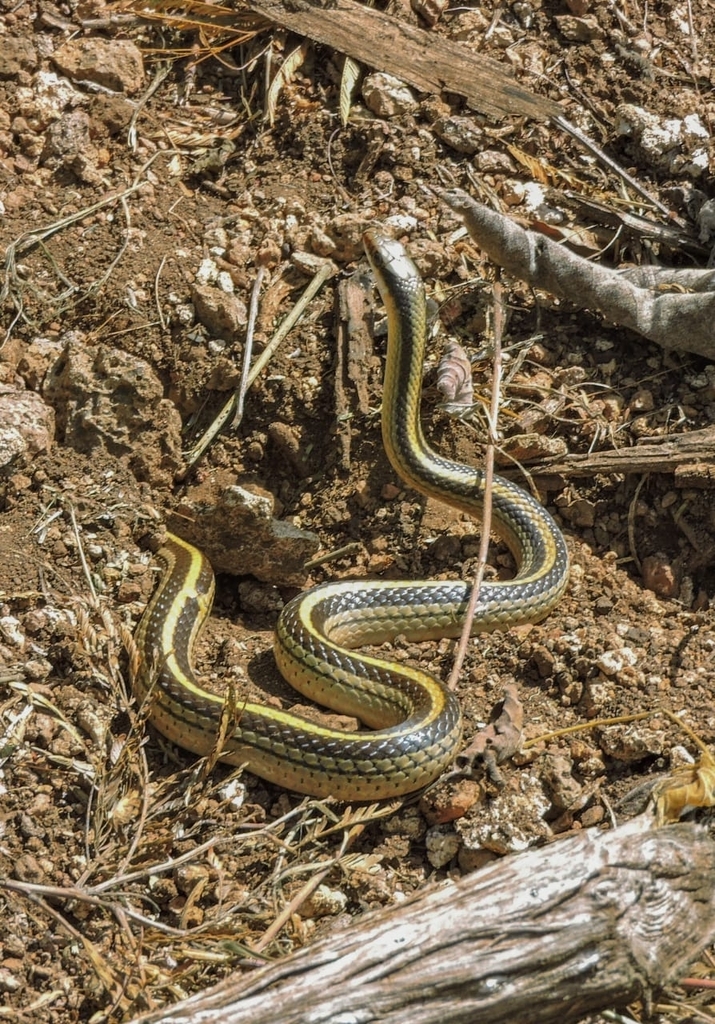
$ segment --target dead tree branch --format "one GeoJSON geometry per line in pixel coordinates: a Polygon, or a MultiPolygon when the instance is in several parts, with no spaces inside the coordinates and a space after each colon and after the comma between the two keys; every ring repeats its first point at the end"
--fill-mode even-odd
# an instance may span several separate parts
{"type": "Polygon", "coordinates": [[[497,118],[509,113],[544,119],[563,113],[558,104],[527,89],[518,82],[508,68],[484,54],[475,55],[468,48],[406,23],[397,18],[351,0],[333,0],[328,4],[308,1],[290,2],[283,0],[245,0],[248,9],[287,29],[396,76],[423,92],[440,94],[444,91],[463,96],[471,107],[497,118]]]}
{"type": "Polygon", "coordinates": [[[470,235],[491,259],[513,275],[535,287],[568,299],[582,308],[598,311],[608,319],[631,329],[665,348],[715,358],[715,338],[712,327],[715,316],[715,271],[671,270],[667,268],[641,268],[628,272],[620,272],[588,261],[544,236],[525,229],[505,216],[477,202],[461,189],[439,190],[440,197],[462,218],[470,235]]]}
{"type": "Polygon", "coordinates": [[[370,915],[278,962],[243,977],[234,977],[169,1009],[144,1016],[134,1024],[350,1024],[510,1024],[516,1021],[569,1023],[589,1013],[644,997],[647,1002],[656,991],[679,977],[687,965],[715,935],[715,845],[702,827],[682,824],[651,830],[643,817],[609,833],[582,833],[548,847],[504,860],[457,882],[440,885],[402,905],[370,915]]]}

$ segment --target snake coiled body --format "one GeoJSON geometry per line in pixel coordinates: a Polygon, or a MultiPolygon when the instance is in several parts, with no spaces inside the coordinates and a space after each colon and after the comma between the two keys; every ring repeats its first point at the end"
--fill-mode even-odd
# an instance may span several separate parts
{"type": "MultiPolygon", "coordinates": [[[[343,732],[261,704],[239,701],[222,750],[222,760],[247,766],[254,774],[299,792],[348,800],[375,800],[415,791],[435,779],[454,758],[462,736],[461,712],[456,697],[431,675],[419,669],[357,653],[356,648],[391,640],[400,635],[415,641],[460,635],[470,589],[464,581],[350,581],[320,585],[287,603],[278,620],[274,652],[280,673],[302,694],[341,713],[355,716],[374,731],[343,732]]],[[[171,534],[157,556],[166,569],[134,636],[140,660],[134,683],[138,700],[147,701],[149,719],[167,738],[198,754],[210,754],[216,743],[225,701],[200,686],[190,659],[195,639],[210,611],[214,586],[212,569],[201,551],[171,534]]],[[[420,422],[420,396],[426,332],[425,291],[418,272],[400,244],[369,231],[364,244],[388,315],[388,342],[382,410],[383,443],[391,464],[408,485],[477,516],[482,512],[484,473],[436,454],[425,441],[420,422]]],[[[561,597],[568,578],[568,553],[560,530],[548,512],[520,486],[495,476],[492,495],[494,528],[513,551],[519,569],[514,580],[482,584],[473,633],[544,618],[561,597]]]]}

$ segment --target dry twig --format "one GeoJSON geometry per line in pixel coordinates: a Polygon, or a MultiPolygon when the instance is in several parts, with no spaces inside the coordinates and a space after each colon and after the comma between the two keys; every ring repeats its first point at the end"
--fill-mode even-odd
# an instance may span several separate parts
{"type": "Polygon", "coordinates": [[[246,392],[255,381],[273,356],[276,350],[293,327],[300,319],[309,303],[315,296],[325,282],[337,272],[337,267],[330,260],[321,260],[319,268],[296,304],[283,321],[264,350],[251,368],[244,386],[243,378],[238,390],[233,392],[211,424],[186,456],[186,464],[179,479],[183,479],[191,468],[200,458],[233,416],[238,408],[239,395],[246,392]]]}
{"type": "Polygon", "coordinates": [[[487,562],[491,531],[492,509],[492,492],[494,472],[494,461],[502,372],[501,346],[504,324],[503,292],[500,284],[496,281],[493,291],[494,299],[493,366],[491,399],[488,420],[488,435],[485,455],[483,508],[480,544],[472,589],[466,612],[462,631],[447,686],[452,690],[456,687],[469,643],[472,626],[479,598],[481,586],[487,562]]]}

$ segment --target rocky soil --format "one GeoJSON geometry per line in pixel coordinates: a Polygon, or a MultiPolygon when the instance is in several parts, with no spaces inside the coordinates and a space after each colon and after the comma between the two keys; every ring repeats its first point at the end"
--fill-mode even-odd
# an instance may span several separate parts
{"type": "MultiPolygon", "coordinates": [[[[494,270],[427,185],[454,183],[526,224],[542,223],[588,256],[615,263],[707,264],[711,239],[697,212],[715,194],[713,5],[519,2],[456,7],[395,5],[391,13],[501,61],[529,88],[562,102],[565,114],[667,208],[692,245],[676,250],[639,229],[573,215],[573,194],[659,222],[663,218],[577,143],[550,125],[518,118],[496,123],[449,98],[426,96],[379,76],[366,77],[343,126],[339,114],[342,56],[310,45],[280,88],[266,86],[303,42],[276,28],[233,42],[197,26],[196,7],[142,21],[127,7],[23,0],[0,14],[0,183],[5,343],[0,350],[0,908],[0,1019],[57,1023],[123,1021],[287,952],[368,909],[397,903],[435,878],[456,877],[510,852],[638,812],[652,784],[700,754],[673,714],[707,745],[715,740],[713,625],[715,530],[712,455],[683,470],[605,473],[567,461],[704,429],[715,421],[715,367],[702,358],[671,353],[572,305],[509,279],[499,467],[541,496],[564,529],[574,564],[568,594],[546,622],[475,639],[458,686],[469,744],[511,687],[530,743],[496,769],[454,775],[421,799],[354,809],[307,800],[226,766],[200,764],[149,728],[130,697],[131,635],[157,579],[153,555],[165,525],[205,549],[218,572],[217,603],[196,657],[211,686],[229,677],[240,695],[292,707],[297,697],[276,675],[270,650],[277,611],[298,590],[334,577],[431,578],[474,572],[479,524],[403,487],[382,451],[379,422],[384,325],[362,251],[361,232],[374,223],[405,242],[424,276],[434,308],[434,334],[425,379],[425,427],[438,450],[475,465],[483,459],[494,270]],[[253,349],[258,355],[326,261],[325,281],[247,392],[243,417],[192,463],[189,453],[239,385],[252,289],[263,274],[253,349]],[[445,340],[456,338],[475,359],[476,415],[461,422],[440,410],[435,368],[445,340]],[[647,132],[627,131],[635,110],[648,112],[647,132]],[[604,726],[598,720],[645,713],[643,720],[604,726]]],[[[448,677],[455,644],[398,642],[389,654],[448,677]]],[[[703,1019],[714,1007],[697,989],[678,989],[657,1018],[703,1019]]],[[[504,578],[514,567],[507,549],[494,545],[491,571],[504,578]]],[[[712,975],[712,957],[692,972],[712,975]]]]}

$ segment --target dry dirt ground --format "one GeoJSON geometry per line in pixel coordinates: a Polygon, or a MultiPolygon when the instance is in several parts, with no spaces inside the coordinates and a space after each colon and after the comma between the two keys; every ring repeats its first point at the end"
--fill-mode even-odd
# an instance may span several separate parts
{"type": "MultiPolygon", "coordinates": [[[[338,344],[337,287],[366,280],[359,233],[367,223],[386,223],[414,253],[438,312],[426,379],[424,417],[436,448],[470,464],[483,459],[483,429],[449,419],[439,410],[434,371],[442,341],[457,336],[471,356],[484,348],[494,271],[424,185],[447,180],[530,221],[519,201],[523,184],[541,179],[544,211],[566,211],[566,191],[657,217],[586,152],[549,126],[515,119],[497,125],[453,102],[416,95],[395,114],[374,113],[357,94],[347,126],[338,117],[341,56],[313,46],[275,98],[274,125],[265,122],[266,84],[302,40],[271,30],[210,55],[199,30],[139,21],[98,2],[8,1],[0,19],[0,183],[5,345],[0,351],[3,463],[0,479],[0,874],[9,883],[0,890],[0,1019],[59,1023],[126,1020],[295,948],[363,911],[397,902],[434,878],[457,877],[506,852],[633,813],[623,796],[698,752],[662,709],[674,712],[707,744],[715,740],[713,633],[715,517],[709,473],[569,473],[566,454],[602,452],[705,427],[715,419],[715,372],[702,358],[675,356],[565,303],[509,281],[502,435],[537,435],[530,479],[507,459],[509,474],[537,490],[563,527],[574,562],[569,593],[546,622],[475,640],[458,686],[468,741],[484,726],[508,683],[517,683],[528,738],[599,718],[652,710],[650,719],[544,740],[501,767],[501,779],[453,780],[421,802],[353,809],[306,800],[221,764],[208,771],[145,724],[131,700],[126,644],[157,579],[150,552],[164,522],[183,535],[235,483],[274,501],[274,516],[306,532],[285,549],[248,535],[261,567],[219,574],[216,607],[198,655],[199,668],[269,702],[296,703],[274,674],[270,641],[278,607],[299,588],[345,575],[424,578],[473,572],[478,526],[403,487],[381,450],[381,313],[367,281],[366,319],[338,344]],[[259,268],[266,270],[254,341],[259,352],[312,278],[295,254],[331,256],[338,268],[250,389],[239,429],[222,433],[195,467],[182,475],[186,454],[238,385],[249,296],[259,268]],[[348,546],[344,554],[302,573],[290,561],[348,546]],[[303,888],[336,857],[314,894],[303,888]],[[558,473],[542,458],[555,450],[558,473]],[[464,816],[443,823],[458,804],[464,816]]],[[[688,225],[699,201],[713,194],[714,3],[493,3],[449,9],[433,30],[512,66],[525,85],[562,102],[568,116],[688,225]],[[679,160],[661,163],[617,131],[621,103],[643,107],[660,120],[699,116],[701,159],[690,167],[698,139],[682,142],[679,160]]],[[[603,258],[692,264],[694,258],[623,230],[603,258]]],[[[397,644],[395,655],[448,677],[454,643],[397,644]]],[[[683,1020],[715,1009],[697,990],[676,990],[667,997],[683,1020]]],[[[589,221],[579,242],[588,255],[609,244],[616,229],[589,221]]],[[[475,363],[477,393],[489,394],[490,362],[475,363]]],[[[509,554],[493,548],[494,572],[510,572],[509,554]]],[[[392,13],[422,26],[416,13],[398,4],[392,13]]]]}

